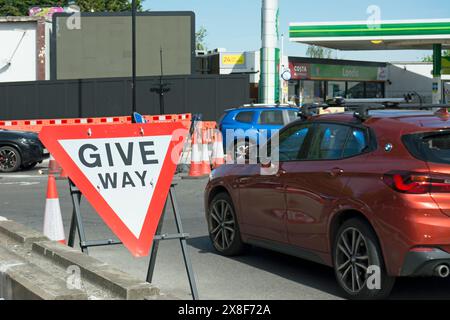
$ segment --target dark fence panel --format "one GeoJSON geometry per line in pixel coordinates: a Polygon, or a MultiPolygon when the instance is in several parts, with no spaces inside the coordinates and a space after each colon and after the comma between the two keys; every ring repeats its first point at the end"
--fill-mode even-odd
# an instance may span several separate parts
{"type": "MultiPolygon", "coordinates": [[[[131,82],[129,78],[112,78],[107,79],[70,80],[64,81],[47,81],[4,83],[0,83],[0,119],[5,120],[65,118],[119,116],[131,114],[131,82]]],[[[238,106],[249,102],[249,79],[247,75],[194,75],[190,76],[174,76],[164,77],[164,82],[170,84],[171,91],[165,95],[165,113],[202,113],[204,120],[217,120],[225,109],[238,106]]],[[[140,77],[137,81],[137,111],[143,114],[159,114],[159,96],[150,90],[159,84],[159,77],[140,77]]]]}

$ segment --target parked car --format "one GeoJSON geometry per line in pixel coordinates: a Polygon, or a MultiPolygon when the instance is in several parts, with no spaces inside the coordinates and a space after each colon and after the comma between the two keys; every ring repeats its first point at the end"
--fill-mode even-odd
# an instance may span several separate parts
{"type": "Polygon", "coordinates": [[[0,129],[0,172],[13,172],[22,169],[30,169],[40,163],[45,159],[49,157],[49,153],[40,142],[37,133],[17,131],[12,131],[0,129]]]}
{"type": "Polygon", "coordinates": [[[222,133],[224,146],[225,150],[234,152],[235,158],[244,158],[250,147],[259,145],[260,135],[263,131],[269,139],[272,134],[278,132],[282,127],[291,122],[298,119],[298,108],[294,106],[282,105],[277,106],[271,105],[247,105],[242,107],[226,110],[219,121],[219,129],[222,133]],[[228,141],[227,136],[227,130],[231,129],[235,134],[232,141],[228,141]]]}
{"type": "Polygon", "coordinates": [[[206,187],[204,200],[210,237],[216,250],[226,256],[241,254],[246,244],[267,248],[317,262],[334,268],[338,283],[346,297],[362,299],[384,298],[388,296],[397,277],[435,276],[444,278],[449,276],[450,256],[450,122],[449,115],[423,111],[380,110],[370,111],[367,121],[350,112],[315,116],[289,124],[280,131],[278,148],[280,161],[276,173],[264,176],[261,170],[273,167],[274,163],[242,164],[226,164],[214,170],[206,187]]]}

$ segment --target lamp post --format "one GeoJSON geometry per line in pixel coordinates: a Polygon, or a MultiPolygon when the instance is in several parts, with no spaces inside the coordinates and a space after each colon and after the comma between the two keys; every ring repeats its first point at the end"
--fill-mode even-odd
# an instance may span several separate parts
{"type": "Polygon", "coordinates": [[[136,0],[132,0],[132,111],[133,113],[137,111],[136,104],[136,0]]]}
{"type": "Polygon", "coordinates": [[[160,51],[160,66],[161,70],[159,82],[159,85],[156,86],[150,89],[150,91],[159,95],[160,109],[160,113],[161,115],[165,114],[165,106],[164,97],[166,93],[170,92],[169,83],[164,83],[163,80],[164,73],[163,68],[163,50],[161,46],[160,51]]]}

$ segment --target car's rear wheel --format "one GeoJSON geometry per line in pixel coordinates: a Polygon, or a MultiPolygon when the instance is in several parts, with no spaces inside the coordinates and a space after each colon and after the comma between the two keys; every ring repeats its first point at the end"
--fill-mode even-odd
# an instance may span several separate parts
{"type": "Polygon", "coordinates": [[[5,147],[0,147],[0,172],[12,172],[16,171],[20,168],[21,164],[21,156],[18,150],[13,147],[7,146],[3,146],[5,147]]]}
{"type": "Polygon", "coordinates": [[[240,231],[234,207],[230,196],[226,193],[218,193],[213,199],[210,204],[208,214],[208,225],[210,238],[216,250],[222,254],[229,256],[237,255],[243,252],[244,248],[244,245],[241,239],[240,231]]]}
{"type": "Polygon", "coordinates": [[[334,267],[337,281],[347,298],[356,299],[383,299],[388,297],[392,289],[396,279],[387,274],[381,250],[376,235],[368,224],[360,219],[355,218],[347,221],[339,228],[334,243],[333,249],[334,267]]]}

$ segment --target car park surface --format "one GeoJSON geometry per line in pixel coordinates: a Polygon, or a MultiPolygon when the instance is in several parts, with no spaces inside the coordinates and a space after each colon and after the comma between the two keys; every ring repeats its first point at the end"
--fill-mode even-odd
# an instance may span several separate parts
{"type": "MultiPolygon", "coordinates": [[[[203,193],[207,180],[181,180],[178,175],[174,180],[177,184],[176,190],[180,206],[184,230],[191,234],[188,245],[201,299],[271,299],[306,300],[321,299],[332,300],[343,299],[331,268],[307,261],[302,259],[255,247],[250,249],[246,255],[231,258],[217,254],[209,239],[202,200],[203,193]]],[[[40,231],[43,227],[45,200],[47,184],[47,175],[39,175],[38,171],[49,167],[46,161],[34,169],[15,173],[0,173],[1,215],[40,231]]],[[[172,294],[180,298],[190,299],[190,293],[179,245],[176,241],[165,241],[160,243],[154,279],[154,283],[166,293],[172,294]]],[[[424,278],[403,278],[397,281],[390,298],[395,299],[450,299],[450,279],[424,278]]],[[[94,248],[89,249],[91,255],[141,279],[145,278],[149,258],[134,259],[123,246],[94,248]]],[[[83,199],[81,208],[88,239],[115,238],[101,219],[83,199]]],[[[57,180],[66,236],[68,233],[72,209],[72,205],[67,180],[57,180]]],[[[170,210],[166,216],[163,232],[172,233],[176,230],[170,210]]]]}

